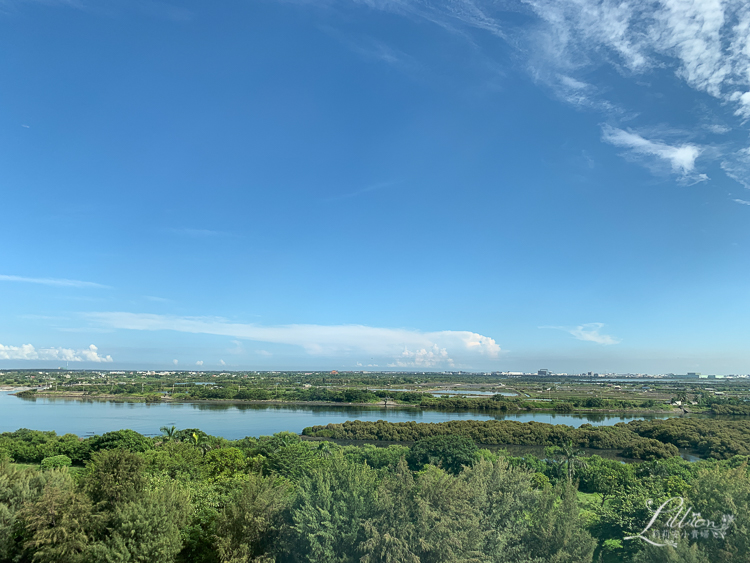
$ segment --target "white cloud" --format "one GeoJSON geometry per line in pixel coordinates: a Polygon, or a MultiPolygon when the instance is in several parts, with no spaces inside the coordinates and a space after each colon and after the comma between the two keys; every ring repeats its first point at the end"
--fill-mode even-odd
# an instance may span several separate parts
{"type": "Polygon", "coordinates": [[[83,288],[87,287],[94,288],[108,288],[108,286],[92,282],[55,278],[33,278],[11,275],[0,275],[0,281],[9,281],[30,283],[54,286],[83,288]]]}
{"type": "Polygon", "coordinates": [[[423,348],[415,351],[411,351],[405,348],[400,357],[393,362],[388,364],[388,367],[403,367],[426,368],[431,368],[435,366],[445,364],[450,367],[454,365],[454,361],[449,357],[446,349],[433,345],[432,349],[427,349],[423,348]]]}
{"type": "MultiPolygon", "coordinates": [[[[419,0],[353,0],[357,4],[432,22],[463,36],[478,48],[482,44],[472,37],[477,30],[485,30],[507,42],[525,61],[532,77],[552,90],[558,98],[578,107],[604,112],[608,119],[633,117],[633,108],[622,108],[610,93],[623,91],[606,78],[614,69],[624,81],[630,79],[656,96],[666,95],[655,86],[670,76],[699,95],[690,101],[683,93],[674,103],[684,103],[684,107],[706,107],[707,96],[718,100],[717,113],[724,113],[723,107],[729,107],[741,121],[750,119],[750,4],[745,0],[533,0],[509,3],[492,0],[454,0],[450,2],[426,2],[419,0]],[[647,85],[643,79],[658,76],[660,80],[650,80],[647,85]],[[509,14],[521,11],[522,18],[509,14]]],[[[692,143],[689,134],[673,143],[651,140],[635,133],[638,138],[629,138],[620,128],[610,142],[619,140],[635,154],[652,157],[668,164],[682,180],[696,182],[709,179],[695,170],[695,162],[699,155],[708,156],[706,148],[692,143]]],[[[730,177],[750,188],[750,169],[730,157],[722,166],[730,177]]],[[[696,128],[716,134],[726,133],[740,123],[696,128]]],[[[731,151],[729,139],[722,151],[731,151]]],[[[669,96],[679,90],[669,86],[669,96]]],[[[701,109],[701,119],[708,113],[701,109]]]]}
{"type": "Polygon", "coordinates": [[[222,359],[221,358],[219,362],[221,366],[225,366],[226,364],[226,362],[222,359]]]}
{"type": "Polygon", "coordinates": [[[725,134],[731,131],[731,128],[724,125],[718,124],[711,124],[706,126],[706,129],[712,133],[717,134],[725,134]]]}
{"type": "Polygon", "coordinates": [[[612,64],[624,74],[646,73],[656,68],[669,68],[690,87],[724,101],[732,102],[741,114],[750,108],[750,95],[743,97],[750,88],[750,47],[750,10],[745,0],[703,0],[699,1],[673,0],[636,0],[628,3],[617,0],[526,0],[525,4],[535,13],[542,23],[531,36],[542,51],[538,58],[554,67],[571,72],[602,64],[612,64]]]}
{"type": "Polygon", "coordinates": [[[725,160],[721,162],[721,167],[728,176],[744,186],[746,188],[750,189],[750,148],[744,148],[726,156],[725,160]]]}
{"type": "Polygon", "coordinates": [[[173,359],[173,363],[174,365],[178,365],[179,361],[178,363],[178,359],[173,359]]]}
{"type": "Polygon", "coordinates": [[[204,362],[201,360],[197,361],[196,360],[196,365],[199,366],[203,366],[204,362]]]}
{"type": "Polygon", "coordinates": [[[750,201],[748,201],[740,199],[733,199],[734,202],[745,205],[750,205],[750,201]]]}
{"type": "Polygon", "coordinates": [[[114,361],[110,355],[103,356],[99,355],[97,347],[92,344],[88,348],[77,350],[62,348],[48,348],[36,349],[32,344],[26,344],[19,346],[5,346],[0,343],[0,360],[53,360],[71,362],[90,362],[101,363],[114,361]]]}
{"type": "Polygon", "coordinates": [[[109,328],[137,330],[168,330],[182,332],[221,335],[261,342],[298,346],[311,355],[326,356],[360,353],[389,358],[396,362],[429,363],[435,364],[439,362],[450,365],[454,356],[496,358],[502,349],[491,337],[468,331],[450,331],[422,332],[414,330],[370,327],[361,325],[290,325],[271,327],[229,322],[222,318],[185,317],[119,312],[101,312],[84,315],[92,321],[109,328]]]}
{"type": "Polygon", "coordinates": [[[672,171],[685,179],[691,179],[697,181],[702,181],[709,178],[704,174],[695,174],[695,161],[704,149],[692,144],[684,144],[677,146],[673,146],[658,140],[649,140],[635,132],[622,130],[605,124],[602,128],[602,139],[607,142],[620,147],[626,148],[638,155],[655,157],[668,163],[672,171]]]}
{"type": "Polygon", "coordinates": [[[604,327],[604,323],[587,323],[575,327],[553,326],[544,326],[539,328],[547,328],[561,330],[567,332],[579,340],[605,345],[612,345],[621,342],[619,338],[600,333],[600,330],[604,327]]]}
{"type": "Polygon", "coordinates": [[[604,325],[601,323],[590,323],[581,325],[569,330],[570,334],[579,340],[592,342],[604,345],[611,345],[619,343],[620,339],[614,337],[609,335],[602,334],[599,332],[604,325]]]}
{"type": "Polygon", "coordinates": [[[490,15],[488,10],[482,7],[480,2],[473,0],[454,0],[450,2],[425,2],[421,0],[355,0],[356,3],[363,4],[371,8],[424,19],[454,32],[460,32],[460,26],[468,26],[484,30],[498,37],[504,37],[503,25],[495,18],[490,15]]]}

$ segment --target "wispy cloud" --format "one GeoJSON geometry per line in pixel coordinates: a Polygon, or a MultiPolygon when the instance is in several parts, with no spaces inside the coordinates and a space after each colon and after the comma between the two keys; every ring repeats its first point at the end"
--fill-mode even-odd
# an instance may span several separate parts
{"type": "Polygon", "coordinates": [[[377,40],[372,39],[366,42],[349,43],[350,48],[358,54],[368,59],[383,62],[396,67],[407,69],[416,66],[415,62],[409,55],[382,42],[377,40]]]}
{"type": "Polygon", "coordinates": [[[505,37],[504,26],[498,19],[492,16],[483,4],[492,4],[473,0],[453,0],[449,2],[425,2],[421,0],[354,0],[355,3],[371,8],[429,21],[455,33],[461,33],[463,27],[469,27],[484,30],[498,37],[505,37]]]}
{"type": "Polygon", "coordinates": [[[533,37],[545,39],[537,44],[544,50],[543,58],[555,67],[571,71],[587,69],[597,65],[611,64],[624,75],[642,74],[657,68],[671,68],[678,77],[694,89],[733,104],[739,115],[750,115],[750,96],[747,92],[750,79],[750,53],[746,47],[750,38],[750,10],[744,0],[707,0],[699,2],[638,0],[626,3],[614,0],[526,0],[525,4],[538,16],[542,23],[533,37]]]}
{"type": "Polygon", "coordinates": [[[642,157],[653,157],[670,165],[672,172],[678,175],[684,180],[697,181],[704,181],[709,178],[704,174],[695,173],[695,161],[704,150],[695,144],[685,144],[674,146],[659,140],[649,140],[635,132],[622,130],[606,124],[602,127],[602,139],[610,144],[630,150],[632,154],[642,157]]]}
{"type": "Polygon", "coordinates": [[[745,205],[750,205],[750,201],[748,201],[740,199],[733,199],[734,202],[745,205]]]}
{"type": "Polygon", "coordinates": [[[34,278],[12,275],[0,275],[0,281],[6,281],[28,283],[64,287],[89,288],[110,288],[108,286],[97,283],[85,281],[56,278],[34,278]]]}
{"type": "Polygon", "coordinates": [[[718,124],[710,124],[704,127],[712,133],[722,135],[728,133],[732,129],[724,125],[718,124]]]}
{"type": "MultiPolygon", "coordinates": [[[[546,85],[558,98],[579,108],[604,113],[608,120],[634,119],[639,108],[624,108],[612,93],[622,91],[612,88],[612,70],[623,80],[650,90],[655,95],[667,95],[658,91],[657,81],[643,82],[650,76],[672,77],[688,88],[681,88],[686,96],[690,89],[699,94],[692,105],[701,107],[707,96],[718,101],[717,112],[724,114],[724,108],[731,108],[737,119],[734,123],[721,117],[722,124],[695,128],[703,133],[725,134],[750,119],[750,6],[745,0],[705,0],[700,2],[680,0],[525,0],[516,3],[498,2],[491,0],[456,0],[448,2],[424,2],[420,0],[353,0],[356,4],[434,23],[463,36],[480,50],[474,35],[485,31],[506,42],[526,65],[531,76],[539,83],[546,85]],[[512,12],[521,12],[525,17],[508,16],[512,12]]],[[[709,178],[696,170],[696,159],[705,153],[706,146],[696,145],[689,134],[670,142],[655,140],[636,132],[613,128],[604,135],[605,141],[628,148],[630,154],[665,162],[682,181],[698,182],[709,178]]],[[[730,155],[722,165],[728,176],[750,188],[750,168],[739,154],[732,156],[731,140],[722,149],[730,155]]],[[[717,120],[702,109],[700,119],[717,120]]],[[[647,120],[649,115],[641,115],[638,119],[647,120]]]]}
{"type": "Polygon", "coordinates": [[[502,350],[492,338],[470,331],[449,331],[427,332],[403,329],[381,328],[358,325],[289,325],[272,327],[230,322],[225,319],[208,317],[186,317],[120,312],[85,313],[86,318],[101,326],[119,329],[158,331],[162,330],[230,336],[234,338],[302,347],[309,355],[326,356],[366,353],[370,355],[391,358],[394,363],[403,362],[403,365],[452,364],[455,356],[496,358],[502,350]]]}
{"type": "Polygon", "coordinates": [[[108,355],[103,356],[98,353],[98,348],[92,344],[87,348],[78,350],[63,348],[45,348],[37,349],[31,344],[26,344],[19,346],[7,346],[0,344],[0,360],[51,360],[71,362],[83,362],[106,363],[113,361],[112,357],[108,355]]]}
{"type": "Polygon", "coordinates": [[[387,181],[373,184],[357,190],[328,198],[326,199],[329,201],[334,201],[352,198],[372,192],[388,188],[398,184],[398,181],[387,181]]]}
{"type": "Polygon", "coordinates": [[[567,332],[579,340],[605,345],[612,345],[617,344],[622,341],[614,336],[603,334],[600,332],[604,325],[603,323],[586,323],[575,327],[555,326],[543,326],[539,328],[561,330],[567,332]]]}
{"type": "Polygon", "coordinates": [[[101,2],[85,2],[81,0],[0,0],[0,15],[4,11],[17,11],[24,3],[33,4],[40,4],[55,7],[66,7],[81,10],[90,10],[113,15],[128,11],[134,11],[151,17],[179,22],[189,20],[193,18],[194,13],[184,7],[156,0],[113,0],[105,3],[101,2]]]}
{"type": "Polygon", "coordinates": [[[381,62],[403,71],[414,70],[420,66],[415,59],[406,53],[378,39],[360,34],[355,35],[351,35],[329,26],[321,26],[322,30],[342,43],[353,52],[367,60],[381,62]]]}
{"type": "Polygon", "coordinates": [[[143,298],[149,301],[161,303],[168,303],[172,301],[172,300],[166,298],[154,296],[148,296],[148,295],[143,298]]]}
{"type": "Polygon", "coordinates": [[[726,155],[724,160],[721,163],[721,167],[728,176],[742,185],[746,188],[750,189],[750,148],[742,148],[731,154],[726,155]]]}

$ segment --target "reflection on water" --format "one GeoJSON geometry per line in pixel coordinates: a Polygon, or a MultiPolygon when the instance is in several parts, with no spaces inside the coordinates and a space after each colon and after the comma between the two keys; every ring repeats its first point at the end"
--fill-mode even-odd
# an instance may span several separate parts
{"type": "Polygon", "coordinates": [[[431,390],[417,389],[393,388],[374,388],[370,391],[384,391],[411,392],[426,393],[435,396],[441,396],[445,395],[452,396],[492,396],[496,395],[509,396],[517,396],[518,393],[501,391],[482,391],[468,390],[446,389],[431,390]]]}
{"type": "Polygon", "coordinates": [[[11,431],[22,427],[40,430],[55,430],[58,434],[73,433],[81,436],[126,428],[130,428],[147,435],[157,434],[161,426],[174,425],[180,428],[199,428],[210,434],[232,439],[248,436],[268,435],[282,431],[301,432],[304,427],[355,420],[370,421],[385,420],[393,422],[413,421],[438,423],[450,420],[517,420],[523,422],[533,421],[578,426],[587,423],[595,425],[611,425],[636,419],[665,417],[652,417],[597,414],[560,414],[546,413],[490,414],[463,411],[456,412],[421,410],[417,408],[354,407],[208,403],[137,403],[59,398],[20,399],[3,392],[0,396],[0,431],[11,431]]]}

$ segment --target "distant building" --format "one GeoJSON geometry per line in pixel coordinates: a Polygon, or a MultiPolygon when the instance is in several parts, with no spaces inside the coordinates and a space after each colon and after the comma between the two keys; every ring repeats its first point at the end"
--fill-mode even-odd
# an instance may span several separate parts
{"type": "Polygon", "coordinates": [[[704,379],[715,378],[716,376],[709,375],[707,374],[703,374],[699,372],[689,372],[684,376],[674,376],[677,377],[689,379],[704,379]]]}
{"type": "Polygon", "coordinates": [[[551,371],[547,369],[540,369],[537,374],[539,376],[548,376],[552,375],[551,371]]]}

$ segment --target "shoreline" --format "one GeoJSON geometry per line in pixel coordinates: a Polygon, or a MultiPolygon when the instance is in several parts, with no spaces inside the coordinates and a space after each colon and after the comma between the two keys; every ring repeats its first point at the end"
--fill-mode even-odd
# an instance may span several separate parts
{"type": "MultiPolygon", "coordinates": [[[[422,411],[449,410],[457,412],[483,412],[499,414],[508,414],[539,413],[564,416],[569,415],[619,415],[669,415],[680,416],[679,410],[630,409],[583,409],[566,412],[557,412],[544,409],[521,409],[504,411],[500,410],[474,409],[445,409],[398,403],[352,403],[321,401],[248,400],[226,399],[204,399],[176,400],[161,398],[157,401],[150,402],[141,397],[137,397],[105,394],[93,395],[86,395],[82,392],[53,393],[37,392],[34,397],[57,399],[55,398],[88,401],[100,400],[125,403],[127,402],[153,404],[194,404],[284,406],[302,407],[307,406],[357,408],[417,409],[422,411]]],[[[21,392],[32,388],[8,388],[0,390],[21,392]]],[[[709,413],[687,413],[691,414],[711,414],[709,413]]]]}

